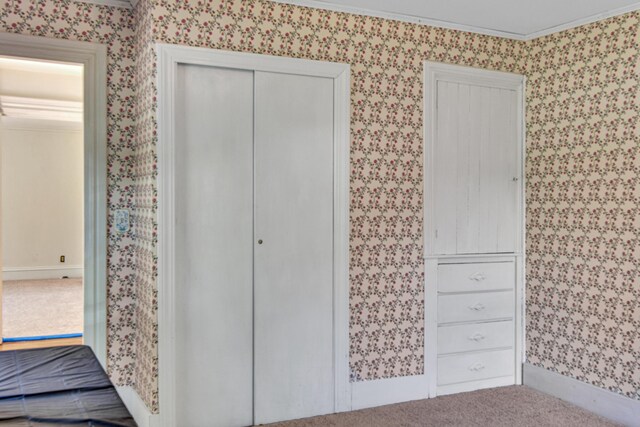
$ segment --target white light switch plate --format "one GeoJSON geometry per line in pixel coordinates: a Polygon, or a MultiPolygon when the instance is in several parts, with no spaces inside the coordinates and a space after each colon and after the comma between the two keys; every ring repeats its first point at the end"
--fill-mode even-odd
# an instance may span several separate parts
{"type": "Polygon", "coordinates": [[[115,227],[118,233],[124,233],[128,232],[130,227],[129,210],[127,209],[119,209],[115,211],[115,227]]]}

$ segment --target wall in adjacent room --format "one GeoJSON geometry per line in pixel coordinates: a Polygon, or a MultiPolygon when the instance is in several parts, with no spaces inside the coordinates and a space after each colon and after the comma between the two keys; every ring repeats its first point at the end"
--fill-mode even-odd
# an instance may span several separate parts
{"type": "Polygon", "coordinates": [[[0,221],[2,225],[2,239],[4,280],[8,280],[18,272],[23,279],[30,278],[57,278],[61,277],[59,270],[73,268],[73,273],[63,273],[82,275],[83,257],[83,174],[84,166],[82,129],[54,129],[34,126],[34,120],[25,120],[18,124],[6,125],[6,118],[0,118],[0,146],[2,163],[0,167],[2,188],[0,221]],[[60,255],[65,255],[65,263],[60,263],[60,255]],[[40,271],[48,267],[49,271],[40,271]]]}
{"type": "Polygon", "coordinates": [[[531,364],[640,400],[640,55],[640,13],[634,12],[527,42],[526,73],[528,77],[527,94],[527,310],[527,359],[531,364]]]}

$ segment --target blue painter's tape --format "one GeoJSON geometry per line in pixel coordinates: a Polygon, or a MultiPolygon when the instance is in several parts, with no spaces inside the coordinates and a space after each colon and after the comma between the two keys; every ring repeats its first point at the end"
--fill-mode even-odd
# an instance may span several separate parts
{"type": "Polygon", "coordinates": [[[81,333],[74,333],[70,334],[49,335],[41,336],[17,337],[3,338],[3,342],[14,342],[31,341],[50,340],[55,339],[78,338],[82,337],[84,335],[81,333]]]}

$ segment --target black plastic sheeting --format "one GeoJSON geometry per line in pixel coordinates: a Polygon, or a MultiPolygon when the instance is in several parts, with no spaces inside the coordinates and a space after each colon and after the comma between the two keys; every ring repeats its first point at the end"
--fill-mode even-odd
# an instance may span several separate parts
{"type": "Polygon", "coordinates": [[[137,426],[91,349],[86,346],[67,346],[61,347],[0,352],[0,425],[7,426],[112,426],[133,427],[137,426]]]}

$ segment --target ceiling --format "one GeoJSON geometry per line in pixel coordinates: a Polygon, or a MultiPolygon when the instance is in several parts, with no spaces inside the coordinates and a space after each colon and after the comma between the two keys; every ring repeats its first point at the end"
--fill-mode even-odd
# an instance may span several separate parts
{"type": "Polygon", "coordinates": [[[279,2],[388,18],[474,32],[524,40],[530,39],[624,13],[640,8],[640,1],[634,0],[271,0],[279,2]]]}
{"type": "Polygon", "coordinates": [[[0,56],[0,70],[10,70],[30,72],[34,72],[74,76],[83,76],[83,66],[78,64],[73,64],[50,61],[22,59],[13,57],[4,57],[0,56]]]}

